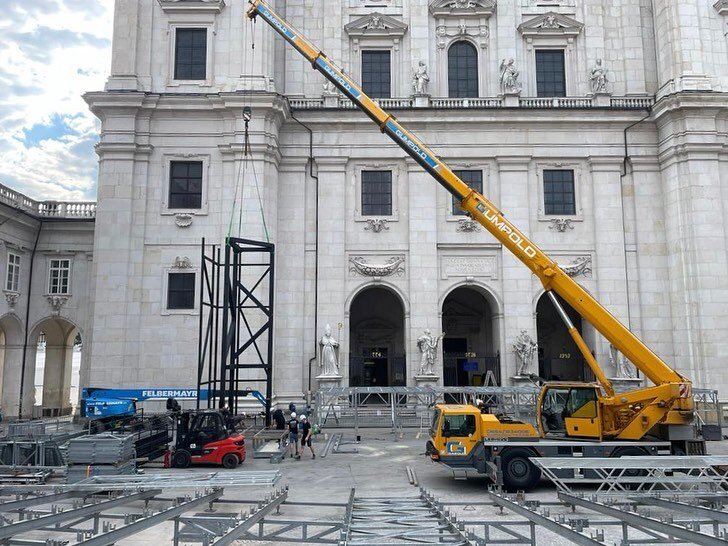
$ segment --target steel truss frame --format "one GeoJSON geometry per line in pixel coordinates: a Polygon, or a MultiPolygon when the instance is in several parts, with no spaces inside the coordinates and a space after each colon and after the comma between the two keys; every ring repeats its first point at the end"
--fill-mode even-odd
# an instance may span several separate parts
{"type": "Polygon", "coordinates": [[[593,493],[600,496],[617,496],[627,494],[632,497],[643,495],[700,495],[717,492],[728,491],[728,475],[719,468],[728,466],[728,456],[626,456],[617,458],[588,458],[556,457],[533,458],[532,462],[540,468],[548,479],[554,483],[559,491],[568,494],[575,494],[574,485],[596,484],[596,489],[593,493]]]}
{"type": "Polygon", "coordinates": [[[220,245],[207,245],[203,238],[201,250],[200,306],[198,358],[198,410],[204,401],[207,408],[227,406],[232,412],[237,413],[240,399],[261,383],[265,383],[266,425],[270,425],[270,411],[272,394],[275,255],[275,244],[238,238],[228,238],[225,245],[225,253],[223,262],[220,245]],[[205,389],[209,395],[203,402],[200,395],[205,389]]]}

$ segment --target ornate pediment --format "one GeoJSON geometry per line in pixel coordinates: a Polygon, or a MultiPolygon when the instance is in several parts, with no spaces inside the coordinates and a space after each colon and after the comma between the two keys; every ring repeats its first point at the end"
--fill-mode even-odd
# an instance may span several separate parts
{"type": "Polygon", "coordinates": [[[429,9],[432,14],[436,16],[471,16],[490,17],[494,13],[496,6],[496,0],[433,0],[430,4],[429,9]]]}
{"type": "Polygon", "coordinates": [[[525,37],[542,36],[557,36],[574,37],[578,35],[584,27],[583,23],[576,20],[565,15],[553,12],[548,12],[522,23],[518,28],[519,32],[525,37]]]}
{"type": "Polygon", "coordinates": [[[728,15],[728,0],[719,0],[714,4],[714,8],[722,15],[728,15]]]}
{"type": "Polygon", "coordinates": [[[345,31],[351,36],[357,37],[364,36],[402,36],[407,32],[408,26],[404,23],[390,16],[382,14],[378,12],[374,12],[363,17],[356,19],[345,26],[345,31]]]}
{"type": "Polygon", "coordinates": [[[192,12],[207,12],[220,13],[225,6],[225,0],[158,0],[160,5],[165,12],[177,12],[181,11],[192,12]]]}

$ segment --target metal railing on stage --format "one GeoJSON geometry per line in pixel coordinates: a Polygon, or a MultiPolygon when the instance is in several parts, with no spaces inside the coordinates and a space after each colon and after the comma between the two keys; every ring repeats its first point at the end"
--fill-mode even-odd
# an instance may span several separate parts
{"type": "MultiPolygon", "coordinates": [[[[477,399],[481,399],[492,414],[502,413],[527,423],[536,424],[536,411],[539,389],[535,386],[463,387],[340,387],[317,390],[315,398],[315,420],[321,427],[338,428],[391,428],[393,432],[406,428],[418,428],[423,431],[429,428],[435,404],[441,403],[462,404],[471,404],[477,399]]],[[[717,391],[708,389],[693,389],[696,405],[696,425],[704,430],[708,427],[716,427],[719,431],[722,426],[722,418],[717,391]]]]}

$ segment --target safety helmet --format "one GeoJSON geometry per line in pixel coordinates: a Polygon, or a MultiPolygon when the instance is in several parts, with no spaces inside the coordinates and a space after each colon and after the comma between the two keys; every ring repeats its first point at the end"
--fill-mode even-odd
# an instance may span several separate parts
{"type": "Polygon", "coordinates": [[[306,420],[307,419],[306,415],[301,415],[300,419],[302,420],[306,420]]]}
{"type": "Polygon", "coordinates": [[[296,412],[291,412],[291,418],[296,418],[296,412]]]}
{"type": "Polygon", "coordinates": [[[483,403],[484,402],[480,399],[476,399],[475,402],[476,406],[482,405],[483,403]]]}

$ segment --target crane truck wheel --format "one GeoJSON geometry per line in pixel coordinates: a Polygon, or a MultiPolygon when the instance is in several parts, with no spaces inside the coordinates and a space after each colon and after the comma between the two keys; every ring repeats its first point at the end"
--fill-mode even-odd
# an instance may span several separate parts
{"type": "Polygon", "coordinates": [[[509,449],[501,458],[501,469],[503,477],[503,485],[507,490],[512,492],[522,490],[527,491],[533,489],[538,483],[541,477],[541,471],[529,460],[533,453],[525,449],[509,449]]]}
{"type": "MultiPolygon", "coordinates": [[[[648,454],[642,449],[638,447],[622,447],[617,449],[612,453],[612,457],[635,456],[644,456],[648,454]]],[[[635,469],[633,470],[625,470],[622,475],[626,477],[638,477],[647,475],[647,471],[635,469]]],[[[639,484],[628,484],[628,489],[637,489],[639,484]]]]}
{"type": "Polygon", "coordinates": [[[228,453],[223,457],[222,462],[222,466],[227,469],[233,469],[237,467],[239,463],[238,457],[232,453],[228,453]]]}
{"type": "Polygon", "coordinates": [[[174,452],[172,460],[172,466],[176,468],[186,468],[190,466],[191,462],[191,455],[188,451],[184,450],[178,450],[174,452]]]}

